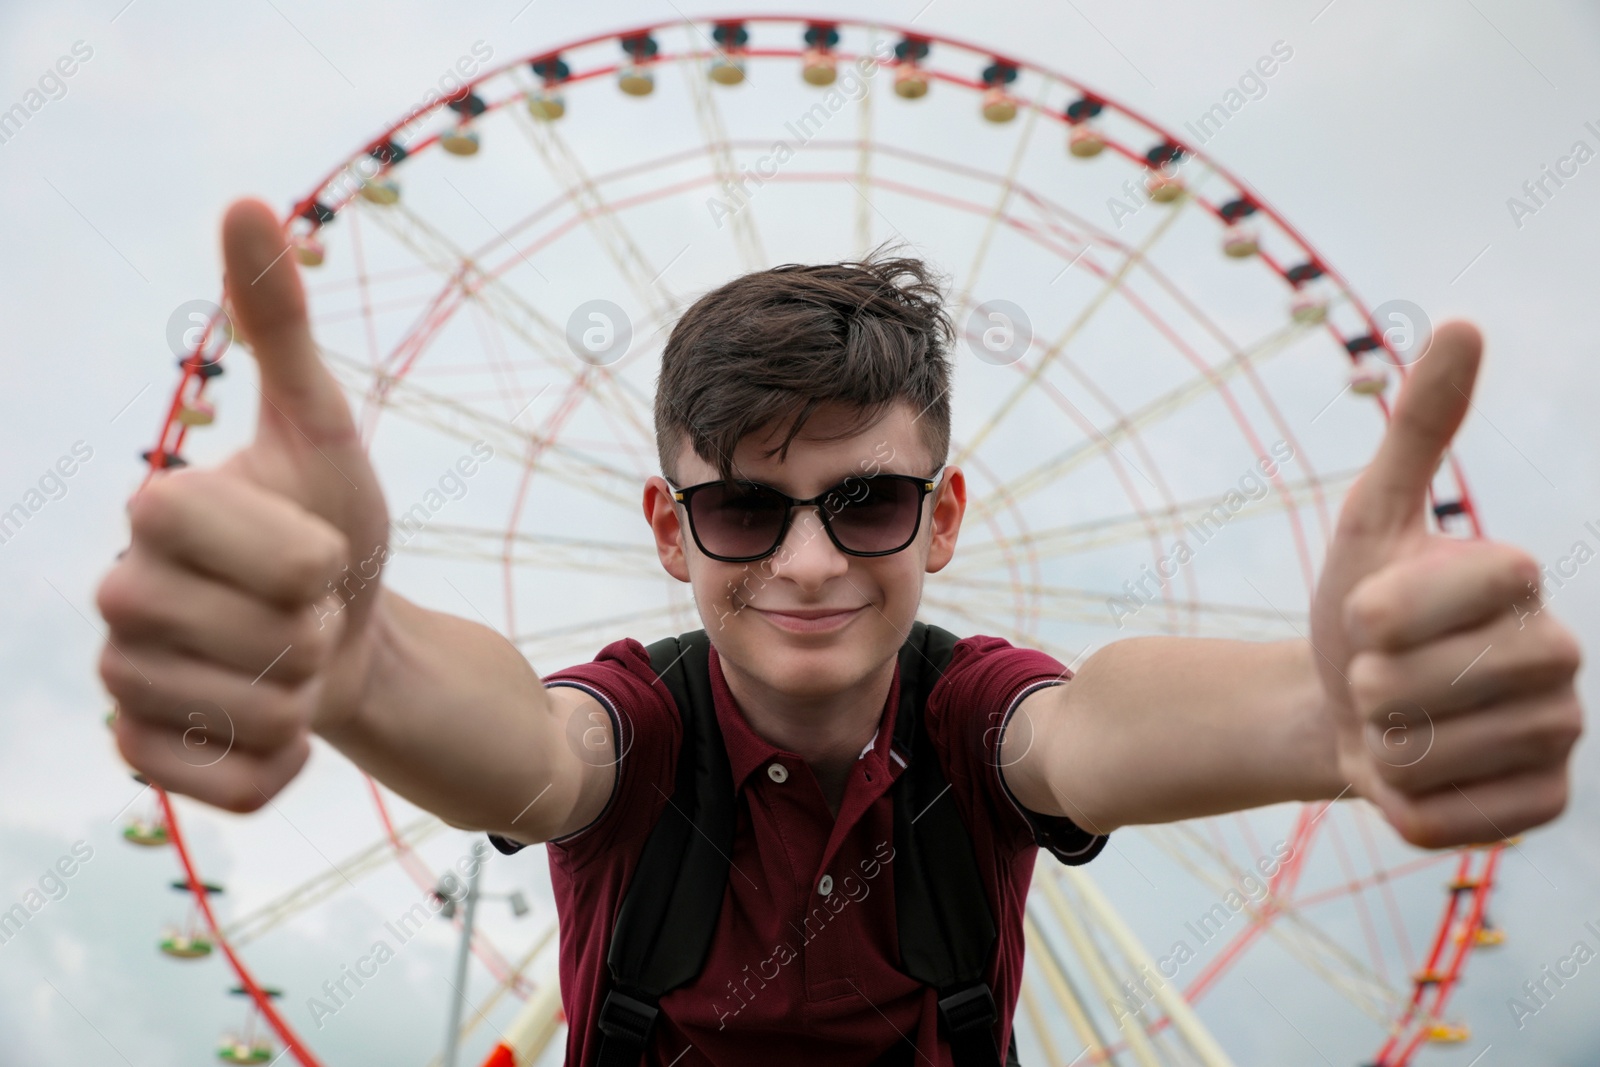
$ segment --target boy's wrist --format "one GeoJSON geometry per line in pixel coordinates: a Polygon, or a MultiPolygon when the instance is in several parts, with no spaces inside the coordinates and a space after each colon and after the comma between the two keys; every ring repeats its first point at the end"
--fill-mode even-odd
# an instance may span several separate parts
{"type": "Polygon", "coordinates": [[[313,731],[337,747],[341,738],[350,736],[361,728],[381,690],[381,673],[396,664],[397,621],[393,614],[399,600],[381,583],[377,588],[371,613],[363,622],[361,632],[354,637],[335,673],[326,680],[313,723],[313,731]]]}
{"type": "Polygon", "coordinates": [[[1304,801],[1329,800],[1349,794],[1349,779],[1341,772],[1338,739],[1336,710],[1329,700],[1316,665],[1317,653],[1307,638],[1288,642],[1294,648],[1296,685],[1303,696],[1294,702],[1303,721],[1303,739],[1300,747],[1302,765],[1305,769],[1303,794],[1297,798],[1304,801]]]}

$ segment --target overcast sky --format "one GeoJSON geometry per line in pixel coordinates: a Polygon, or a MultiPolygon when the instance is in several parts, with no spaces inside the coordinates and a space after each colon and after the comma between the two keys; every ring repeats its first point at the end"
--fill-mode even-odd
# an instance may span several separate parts
{"type": "MultiPolygon", "coordinates": [[[[21,102],[31,114],[0,146],[0,311],[8,328],[0,422],[0,511],[23,499],[64,456],[75,473],[0,550],[0,649],[7,685],[0,720],[0,911],[19,901],[77,841],[93,853],[0,956],[0,1042],[18,1063],[202,1063],[222,1025],[241,1015],[219,960],[182,966],[155,953],[159,926],[184,914],[171,854],[127,848],[119,836],[125,806],[137,793],[104,730],[93,589],[127,535],[122,510],[174,379],[165,333],[175,308],[218,291],[218,221],[227,202],[246,192],[283,206],[408,107],[479,40],[500,62],[569,40],[678,14],[672,1],[570,5],[551,0],[491,0],[475,5],[252,0],[224,7],[190,0],[0,5],[0,111],[21,102]]],[[[1581,541],[1600,549],[1600,419],[1600,350],[1593,327],[1600,222],[1600,158],[1561,165],[1579,140],[1600,152],[1600,14],[1592,4],[1443,0],[1396,6],[1368,0],[1230,0],[1209,4],[907,2],[868,4],[870,14],[991,46],[1072,74],[1177,131],[1200,119],[1277,40],[1292,44],[1294,57],[1206,148],[1255,187],[1328,257],[1369,304],[1408,299],[1435,318],[1470,314],[1489,339],[1474,405],[1457,445],[1490,536],[1518,543],[1552,566],[1581,541]],[[1560,164],[1571,177],[1534,200],[1523,187],[1560,164]]],[[[1422,1064],[1592,1064],[1600,1050],[1600,962],[1590,963],[1520,1030],[1506,1000],[1583,940],[1599,951],[1600,821],[1600,761],[1592,736],[1579,746],[1571,811],[1504,857],[1494,910],[1509,944],[1475,958],[1454,1004],[1475,1030],[1469,1047],[1427,1052],[1422,1064]]],[[[196,843],[215,875],[260,898],[372,836],[360,779],[324,748],[294,818],[197,816],[196,843]]],[[[313,1042],[332,1063],[424,1061],[441,1034],[451,938],[432,928],[313,1042]]],[[[314,985],[368,949],[373,925],[400,913],[413,889],[392,869],[250,951],[263,976],[314,985]]],[[[1324,991],[1307,983],[1276,1013],[1236,984],[1206,1002],[1203,1014],[1245,1065],[1315,1061],[1302,1031],[1342,1052],[1347,1035],[1325,1033],[1324,991]]],[[[514,948],[550,915],[542,857],[532,851],[491,867],[490,888],[532,890],[536,915],[518,925],[496,904],[487,921],[514,948]]],[[[1582,566],[1552,603],[1592,653],[1600,616],[1600,570],[1582,566]]],[[[1143,931],[1192,912],[1142,898],[1130,920],[1143,931]]],[[[449,831],[428,844],[436,866],[462,855],[472,838],[449,831]]],[[[1131,877],[1113,858],[1095,864],[1113,886],[1131,877]]],[[[1591,709],[1600,693],[1587,666],[1580,685],[1591,709]]],[[[738,12],[799,10],[753,0],[738,12]]],[[[216,442],[248,428],[237,418],[216,442]]]]}

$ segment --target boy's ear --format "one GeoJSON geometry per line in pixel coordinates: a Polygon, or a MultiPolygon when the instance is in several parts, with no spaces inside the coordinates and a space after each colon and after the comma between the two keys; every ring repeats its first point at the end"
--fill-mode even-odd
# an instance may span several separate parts
{"type": "Polygon", "coordinates": [[[689,532],[680,520],[681,513],[664,478],[652,475],[645,484],[642,504],[646,520],[651,526],[661,564],[670,575],[685,583],[690,581],[687,559],[689,532]]]}
{"type": "Polygon", "coordinates": [[[932,529],[929,554],[926,569],[929,574],[944,569],[953,557],[966,504],[964,475],[959,467],[951,466],[946,469],[942,484],[936,491],[929,521],[932,529]]]}

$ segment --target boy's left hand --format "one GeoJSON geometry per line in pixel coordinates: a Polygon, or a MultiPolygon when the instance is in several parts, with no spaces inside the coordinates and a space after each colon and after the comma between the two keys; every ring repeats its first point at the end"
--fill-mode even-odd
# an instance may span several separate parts
{"type": "Polygon", "coordinates": [[[1432,534],[1426,524],[1427,490],[1443,455],[1468,409],[1483,344],[1475,327],[1456,321],[1439,328],[1430,347],[1409,371],[1379,450],[1345,500],[1312,607],[1311,642],[1334,728],[1339,775],[1354,793],[1374,802],[1407,841],[1427,848],[1493,842],[1551,820],[1563,811],[1568,799],[1568,757],[1582,730],[1582,711],[1573,682],[1582,655],[1574,635],[1541,606],[1538,564],[1526,552],[1505,543],[1432,534]]]}

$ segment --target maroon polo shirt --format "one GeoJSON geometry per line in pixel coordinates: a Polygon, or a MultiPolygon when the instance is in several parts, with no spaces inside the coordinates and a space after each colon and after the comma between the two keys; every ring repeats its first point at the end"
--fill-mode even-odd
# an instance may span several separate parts
{"type": "MultiPolygon", "coordinates": [[[[875,737],[858,756],[835,819],[807,762],[759,737],[730,693],[714,646],[709,655],[712,690],[736,788],[737,823],[726,892],[706,963],[696,980],[665,995],[644,1064],[679,1067],[718,1065],[912,1064],[953,1067],[952,1052],[938,1030],[937,993],[898,970],[892,784],[906,765],[891,745],[900,684],[898,663],[875,737]]],[[[592,824],[546,844],[560,928],[560,984],[568,1029],[566,1064],[590,1067],[599,1053],[595,1019],[607,988],[606,958],[616,913],[649,832],[673,788],[682,727],[665,684],[657,681],[643,644],[629,637],[606,645],[592,661],[545,675],[545,686],[573,685],[590,693],[612,717],[621,762],[609,805],[592,824]]],[[[924,711],[927,729],[974,847],[999,934],[987,976],[1000,1013],[1000,1048],[1005,1047],[1024,969],[1023,912],[1037,852],[1042,843],[1064,864],[1083,864],[1103,850],[1108,838],[1083,831],[1068,820],[1024,811],[1002,780],[994,748],[1006,720],[1024,695],[1073,676],[1050,655],[989,635],[960,640],[924,711]]],[[[522,847],[490,834],[503,853],[522,847]]]]}

